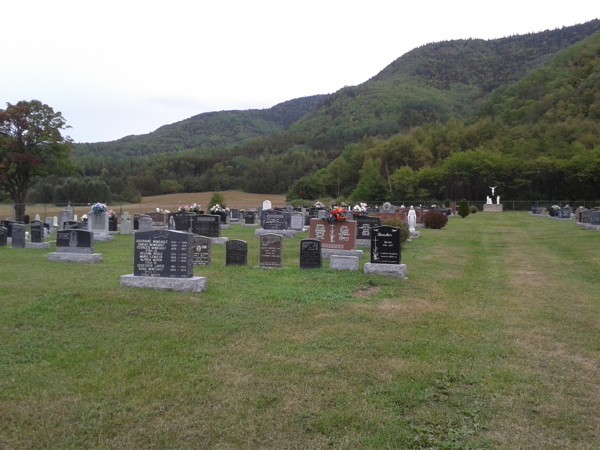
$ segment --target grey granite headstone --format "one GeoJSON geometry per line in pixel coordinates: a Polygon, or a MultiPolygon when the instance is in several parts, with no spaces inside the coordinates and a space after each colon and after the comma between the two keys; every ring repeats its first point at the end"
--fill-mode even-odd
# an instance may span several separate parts
{"type": "Polygon", "coordinates": [[[74,219],[72,210],[63,210],[65,211],[60,211],[59,216],[59,224],[60,230],[64,229],[63,224],[66,221],[71,221],[74,219]]]}
{"type": "Polygon", "coordinates": [[[293,212],[292,211],[291,216],[290,229],[298,231],[302,231],[304,226],[304,216],[305,215],[300,212],[293,212]]]}
{"type": "Polygon", "coordinates": [[[12,223],[12,248],[25,248],[25,225],[18,223],[12,223]]]}
{"type": "Polygon", "coordinates": [[[108,212],[104,212],[98,213],[88,212],[88,230],[94,233],[96,237],[109,235],[108,212]]]}
{"type": "Polygon", "coordinates": [[[260,267],[265,268],[278,268],[283,267],[283,253],[284,249],[283,244],[283,236],[272,234],[266,234],[261,236],[260,237],[260,267]]]}
{"type": "Polygon", "coordinates": [[[120,231],[119,229],[120,234],[125,235],[133,234],[134,230],[133,231],[133,226],[132,215],[131,217],[127,211],[122,217],[121,220],[120,231]]]}
{"type": "Polygon", "coordinates": [[[152,231],[153,224],[153,220],[151,217],[147,216],[141,216],[138,220],[139,225],[138,226],[138,232],[143,232],[152,231]]]}
{"type": "Polygon", "coordinates": [[[325,217],[326,213],[326,211],[324,210],[319,210],[317,214],[317,218],[322,219],[325,217]]]}

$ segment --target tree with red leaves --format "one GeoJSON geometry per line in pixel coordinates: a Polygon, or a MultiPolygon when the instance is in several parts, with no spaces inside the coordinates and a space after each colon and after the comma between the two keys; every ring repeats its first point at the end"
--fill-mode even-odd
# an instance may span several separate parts
{"type": "Polygon", "coordinates": [[[27,191],[36,178],[50,174],[60,175],[69,173],[72,169],[70,158],[72,140],[67,136],[62,136],[61,131],[70,128],[66,123],[60,112],[55,112],[51,107],[36,100],[18,102],[15,106],[8,103],[5,110],[0,109],[0,188],[9,194],[15,204],[15,220],[22,220],[25,210],[25,203],[27,191]]]}

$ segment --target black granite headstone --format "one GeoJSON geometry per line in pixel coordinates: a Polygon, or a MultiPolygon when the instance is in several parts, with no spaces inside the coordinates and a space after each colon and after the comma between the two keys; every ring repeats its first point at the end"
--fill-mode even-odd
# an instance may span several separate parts
{"type": "Polygon", "coordinates": [[[318,269],[322,268],[321,251],[321,244],[319,240],[313,239],[303,239],[300,243],[300,268],[305,269],[318,269]]]}
{"type": "Polygon", "coordinates": [[[31,224],[31,242],[34,243],[43,243],[44,241],[44,228],[42,222],[38,221],[32,221],[31,224]]]}
{"type": "Polygon", "coordinates": [[[364,239],[362,240],[370,239],[371,228],[376,227],[381,225],[381,217],[357,216],[356,215],[355,219],[357,223],[356,230],[357,234],[355,239],[364,239]]]}
{"type": "Polygon", "coordinates": [[[242,240],[230,240],[226,242],[226,265],[228,266],[232,265],[243,266],[247,265],[247,261],[248,247],[247,242],[242,240]]]}
{"type": "Polygon", "coordinates": [[[90,254],[94,253],[94,245],[93,232],[77,229],[73,229],[69,230],[60,230],[57,232],[56,243],[56,252],[61,253],[69,253],[90,254]]]}
{"type": "Polygon", "coordinates": [[[23,215],[23,223],[27,225],[28,224],[30,224],[30,216],[28,215],[23,215]]]}
{"type": "Polygon", "coordinates": [[[194,266],[206,266],[212,264],[212,242],[209,237],[201,236],[194,236],[193,243],[193,256],[194,266]]]}
{"type": "Polygon", "coordinates": [[[384,264],[400,264],[401,256],[401,248],[400,246],[401,232],[398,227],[384,226],[375,227],[371,229],[371,263],[384,264]]]}
{"type": "Polygon", "coordinates": [[[191,227],[190,226],[190,218],[196,214],[185,212],[177,212],[169,214],[168,223],[168,228],[171,230],[181,231],[185,232],[189,232],[191,227]]]}
{"type": "Polygon", "coordinates": [[[277,211],[267,211],[263,213],[262,228],[272,230],[284,230],[288,227],[287,214],[277,211]]]}
{"type": "Polygon", "coordinates": [[[6,229],[7,227],[7,237],[12,238],[12,228],[13,224],[23,224],[23,222],[17,221],[10,219],[6,219],[2,221],[2,227],[3,225],[6,229]]]}
{"type": "Polygon", "coordinates": [[[198,235],[209,237],[220,237],[220,215],[194,215],[191,219],[191,225],[192,233],[198,235]]]}
{"type": "Polygon", "coordinates": [[[117,219],[116,215],[114,216],[109,216],[109,231],[117,232],[117,219]]]}
{"type": "Polygon", "coordinates": [[[245,219],[245,224],[254,224],[255,222],[255,212],[253,211],[247,211],[245,214],[244,221],[245,219]]]}
{"type": "Polygon", "coordinates": [[[169,230],[153,230],[151,231],[139,232],[135,233],[134,252],[134,276],[177,278],[193,278],[193,234],[184,232],[169,230]]]}
{"type": "Polygon", "coordinates": [[[7,245],[8,231],[6,227],[0,227],[0,247],[3,247],[7,245]]]}

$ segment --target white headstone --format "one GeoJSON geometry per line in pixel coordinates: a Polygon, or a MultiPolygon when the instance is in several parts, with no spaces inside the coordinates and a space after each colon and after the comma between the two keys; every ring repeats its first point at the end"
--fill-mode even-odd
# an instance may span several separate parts
{"type": "Polygon", "coordinates": [[[108,212],[94,213],[90,211],[88,214],[88,230],[93,232],[96,235],[104,235],[108,237],[109,233],[108,212]]]}
{"type": "Polygon", "coordinates": [[[272,205],[270,201],[269,200],[265,200],[263,203],[263,210],[268,210],[272,209],[272,205]]]}
{"type": "Polygon", "coordinates": [[[54,227],[58,227],[59,223],[58,225],[58,220],[57,216],[53,216],[53,220],[52,225],[54,227]]]}
{"type": "Polygon", "coordinates": [[[40,215],[38,214],[35,215],[35,220],[38,221],[40,221],[40,215]]]}
{"type": "Polygon", "coordinates": [[[73,220],[77,221],[78,220],[78,216],[76,214],[73,216],[73,220]]]}

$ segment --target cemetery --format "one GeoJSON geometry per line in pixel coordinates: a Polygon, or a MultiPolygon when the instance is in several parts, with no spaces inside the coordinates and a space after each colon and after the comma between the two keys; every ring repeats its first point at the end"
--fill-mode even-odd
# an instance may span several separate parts
{"type": "MultiPolygon", "coordinates": [[[[44,398],[35,394],[32,400],[42,419],[41,430],[66,427],[61,415],[77,411],[97,440],[114,426],[129,430],[141,446],[166,423],[187,423],[191,430],[201,430],[212,443],[219,440],[213,428],[261,426],[255,437],[276,432],[273,417],[284,426],[283,439],[322,442],[312,428],[349,420],[366,440],[377,434],[365,418],[390,428],[414,426],[449,412],[443,399],[448,393],[474,413],[466,416],[452,408],[450,417],[472,430],[483,420],[492,427],[496,420],[538,423],[527,415],[532,388],[552,398],[535,400],[542,406],[550,403],[563,414],[592,415],[597,403],[591,401],[574,404],[571,398],[550,388],[553,382],[582,393],[595,387],[593,336],[599,319],[597,290],[599,234],[588,230],[600,228],[599,209],[562,208],[555,213],[566,220],[542,221],[543,209],[454,218],[439,231],[424,227],[423,218],[437,209],[390,206],[384,211],[307,210],[301,215],[283,210],[238,211],[237,222],[254,226],[221,227],[221,215],[187,211],[166,215],[164,222],[150,214],[121,214],[113,241],[96,240],[97,226],[65,216],[60,231],[49,233],[54,218],[25,225],[4,219],[0,225],[0,249],[4,355],[12,362],[4,366],[7,407],[13,409],[23,389],[44,388],[44,398]],[[558,334],[578,372],[566,372],[548,336],[558,334]],[[320,393],[330,388],[343,395],[343,418],[328,405],[333,397],[320,393]],[[419,419],[404,418],[386,406],[398,402],[419,414],[419,419]],[[72,391],[80,392],[77,405],[59,412],[72,391]],[[119,417],[114,423],[98,422],[90,417],[101,412],[119,417]],[[402,221],[412,243],[402,238],[401,228],[384,224],[391,219],[402,221]],[[209,398],[226,415],[217,414],[200,399],[209,398]],[[41,239],[50,247],[19,250],[41,239]],[[82,381],[66,376],[75,367],[82,381]],[[143,418],[144,411],[159,411],[163,413],[143,418]],[[310,428],[297,421],[306,415],[310,428]],[[82,388],[79,382],[95,386],[93,390],[82,388]],[[205,425],[194,418],[204,416],[205,425]]],[[[244,447],[245,434],[236,431],[227,433],[234,447],[244,447]]],[[[84,435],[74,431],[72,442],[84,442],[84,435]]],[[[184,432],[177,440],[196,440],[184,432]]]]}

